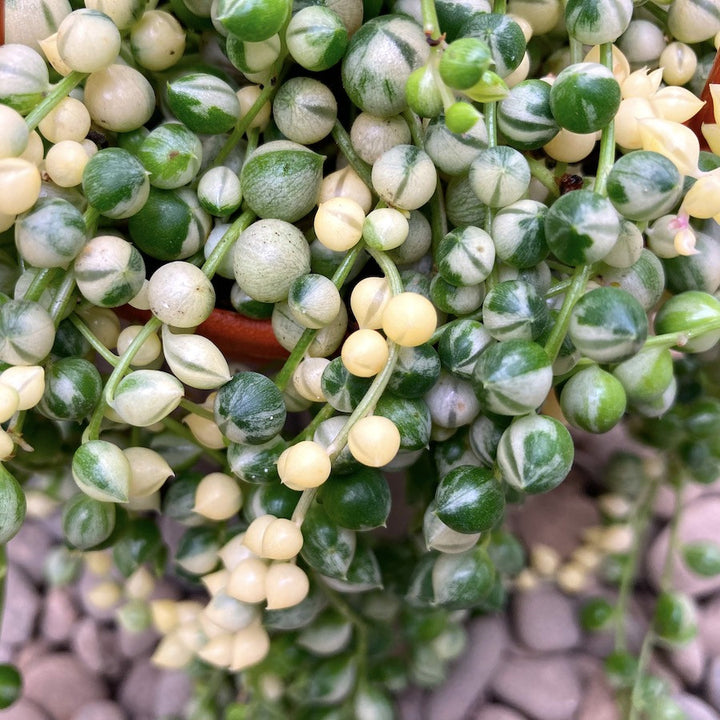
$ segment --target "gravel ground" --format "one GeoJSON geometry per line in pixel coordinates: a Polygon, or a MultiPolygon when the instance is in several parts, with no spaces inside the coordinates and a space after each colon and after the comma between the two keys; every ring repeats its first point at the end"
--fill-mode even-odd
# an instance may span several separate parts
{"type": "MultiPolygon", "coordinates": [[[[399,704],[402,719],[407,720],[621,720],[602,670],[602,661],[613,645],[610,631],[586,635],[578,625],[578,607],[586,596],[612,593],[593,577],[580,593],[567,593],[557,581],[556,565],[565,561],[599,519],[597,504],[586,492],[593,472],[577,470],[560,488],[550,494],[535,497],[510,514],[509,522],[528,547],[540,572],[523,588],[514,591],[506,614],[476,618],[470,623],[467,650],[444,685],[434,692],[414,690],[403,695],[399,704]]],[[[60,539],[57,517],[49,520],[30,519],[8,546],[9,567],[6,605],[0,637],[0,661],[16,661],[25,676],[23,698],[10,709],[0,713],[1,720],[159,720],[182,710],[190,694],[190,683],[182,672],[160,671],[148,662],[158,638],[152,630],[135,635],[115,626],[113,605],[101,610],[89,600],[103,580],[86,568],[75,586],[46,590],[43,585],[43,559],[48,549],[60,539]]],[[[675,586],[691,594],[699,605],[699,634],[690,644],[673,651],[658,651],[651,669],[667,681],[689,720],[720,720],[720,577],[700,578],[685,571],[681,563],[676,563],[675,586]]],[[[655,504],[652,531],[644,556],[643,575],[632,604],[627,630],[630,647],[637,649],[647,627],[653,589],[657,588],[668,540],[668,519],[674,501],[670,493],[661,492],[655,504]]],[[[699,539],[720,541],[720,482],[707,486],[689,486],[683,498],[684,510],[678,530],[681,542],[699,539]]],[[[581,460],[602,457],[617,438],[612,435],[599,446],[577,452],[581,460]]],[[[178,597],[178,590],[170,583],[160,582],[153,597],[178,597]]]]}

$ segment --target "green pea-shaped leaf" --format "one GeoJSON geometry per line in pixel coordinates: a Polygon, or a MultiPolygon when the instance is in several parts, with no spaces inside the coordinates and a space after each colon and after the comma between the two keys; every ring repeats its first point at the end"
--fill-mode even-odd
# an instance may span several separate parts
{"type": "Polygon", "coordinates": [[[205,134],[223,133],[231,129],[238,119],[240,108],[238,99],[232,87],[222,79],[214,75],[199,72],[186,74],[169,83],[167,90],[168,103],[175,116],[193,132],[205,134]]]}
{"type": "Polygon", "coordinates": [[[613,375],[595,365],[591,365],[574,374],[563,388],[560,397],[560,404],[564,415],[572,425],[594,433],[605,433],[620,421],[626,409],[627,399],[622,383],[613,375]]]}
{"type": "MultiPolygon", "coordinates": [[[[707,324],[720,320],[720,302],[714,296],[707,293],[695,290],[690,290],[671,297],[662,306],[655,317],[655,334],[661,334],[685,331],[700,330],[707,324]]],[[[720,338],[720,329],[713,329],[693,338],[679,348],[685,352],[702,352],[714,346],[720,338]]]]}
{"type": "Polygon", "coordinates": [[[150,174],[149,179],[151,185],[158,188],[167,189],[179,188],[189,183],[199,171],[202,160],[202,145],[197,135],[179,122],[168,122],[157,127],[145,138],[138,150],[138,158],[150,174]]]}
{"type": "Polygon", "coordinates": [[[343,654],[323,661],[313,668],[312,672],[306,675],[301,675],[290,687],[288,691],[291,697],[303,705],[318,706],[336,705],[349,696],[355,685],[357,670],[357,662],[354,654],[343,654]]]}
{"type": "Polygon", "coordinates": [[[697,609],[691,597],[679,591],[664,591],[657,598],[653,622],[654,630],[659,637],[672,644],[683,644],[695,637],[697,630],[697,609]]]}
{"type": "Polygon", "coordinates": [[[341,528],[329,517],[323,506],[316,504],[308,512],[303,523],[303,534],[304,542],[301,554],[304,560],[313,568],[322,574],[334,578],[345,579],[356,548],[356,536],[354,531],[341,528]]]}
{"type": "Polygon", "coordinates": [[[162,334],[164,356],[172,372],[181,382],[192,387],[202,389],[214,389],[230,380],[231,376],[227,362],[224,356],[212,341],[202,336],[193,334],[173,334],[167,325],[163,325],[162,334]]]}
{"type": "Polygon", "coordinates": [[[132,519],[126,526],[122,536],[113,547],[113,558],[117,567],[124,576],[128,577],[143,564],[148,562],[154,563],[157,568],[158,562],[164,559],[165,549],[158,525],[151,518],[141,518],[132,519]]]}
{"type": "Polygon", "coordinates": [[[384,526],[390,511],[391,501],[390,492],[386,478],[378,469],[367,467],[362,467],[356,471],[346,475],[333,475],[321,486],[320,499],[329,518],[344,528],[361,531],[384,526]]]}
{"type": "Polygon", "coordinates": [[[247,489],[243,489],[243,493],[247,493],[242,507],[243,517],[249,522],[260,516],[269,514],[279,518],[290,519],[300,498],[300,492],[292,490],[278,481],[266,484],[251,486],[247,489]]]}
{"type": "Polygon", "coordinates": [[[282,452],[287,448],[287,442],[279,435],[262,444],[236,443],[231,443],[228,448],[227,455],[232,472],[243,481],[255,484],[272,484],[279,481],[279,476],[277,472],[277,461],[282,452]]]}
{"type": "Polygon", "coordinates": [[[460,554],[443,554],[435,561],[432,571],[432,585],[434,593],[434,603],[450,609],[465,609],[478,605],[491,591],[495,577],[495,569],[485,549],[477,547],[460,554]]]}
{"type": "Polygon", "coordinates": [[[647,315],[638,301],[626,291],[616,287],[601,287],[590,291],[581,297],[573,309],[570,321],[569,336],[576,348],[583,354],[599,363],[616,362],[624,360],[636,354],[642,347],[647,336],[648,328],[647,315]]]}
{"type": "Polygon", "coordinates": [[[325,582],[332,588],[340,592],[353,594],[373,590],[381,589],[383,585],[380,567],[376,556],[372,549],[364,542],[358,542],[352,561],[347,571],[347,579],[343,580],[335,578],[324,578],[325,582]]]}
{"type": "Polygon", "coordinates": [[[502,518],[505,505],[504,493],[490,470],[470,465],[463,465],[453,470],[442,478],[435,497],[437,515],[444,523],[457,532],[473,534],[490,529],[502,518]]]}
{"type": "Polygon", "coordinates": [[[696,542],[688,543],[682,546],[682,556],[686,566],[696,574],[707,577],[712,577],[720,574],[720,545],[712,541],[698,541],[696,542]]]}
{"type": "Polygon", "coordinates": [[[102,391],[102,380],[99,372],[93,364],[83,358],[70,357],[60,359],[47,365],[45,375],[45,386],[43,397],[38,406],[39,411],[51,418],[62,420],[78,420],[87,416],[96,406],[102,391]]]}
{"type": "Polygon", "coordinates": [[[214,527],[201,526],[188,528],[180,539],[175,556],[176,563],[183,570],[193,575],[204,575],[212,571],[217,564],[220,545],[218,534],[218,529],[214,527]]]}
{"type": "Polygon", "coordinates": [[[102,502],[82,493],[78,493],[68,500],[63,510],[62,525],[65,537],[69,544],[81,550],[85,550],[95,547],[107,539],[111,534],[115,526],[116,518],[115,504],[111,502],[102,502]]]}
{"type": "Polygon", "coordinates": [[[244,198],[250,208],[261,218],[274,218],[292,223],[306,215],[316,204],[322,178],[322,168],[324,157],[299,144],[285,140],[279,140],[266,143],[250,154],[243,165],[240,178],[244,198]]]}
{"type": "Polygon", "coordinates": [[[184,394],[184,389],[179,380],[168,373],[157,370],[140,369],[132,372],[125,376],[118,384],[112,402],[109,403],[122,419],[129,424],[138,427],[145,427],[160,421],[172,412],[179,404],[184,394]]]}
{"type": "Polygon", "coordinates": [[[543,403],[552,384],[552,371],[549,358],[541,346],[528,340],[515,339],[501,342],[489,347],[480,355],[473,374],[473,383],[479,398],[488,410],[503,415],[517,415],[532,411],[543,403]]]}
{"type": "Polygon", "coordinates": [[[103,440],[92,440],[81,445],[74,453],[72,463],[72,473],[78,487],[88,496],[102,502],[127,502],[129,485],[131,476],[131,468],[129,462],[119,447],[110,442],[103,440]]]}
{"type": "Polygon", "coordinates": [[[21,486],[15,478],[4,466],[0,463],[0,545],[8,542],[19,530],[23,523],[26,513],[26,498],[21,486]]]}
{"type": "Polygon", "coordinates": [[[277,435],[282,430],[286,416],[285,404],[281,393],[272,381],[262,374],[249,371],[238,373],[218,390],[214,408],[216,422],[222,431],[231,442],[258,444],[266,442],[277,435]]]}
{"type": "Polygon", "coordinates": [[[431,416],[426,402],[420,398],[410,399],[401,398],[385,393],[377,403],[374,414],[388,418],[393,422],[400,432],[400,449],[404,451],[411,451],[420,450],[427,447],[430,440],[431,422],[431,416]]]}
{"type": "Polygon", "coordinates": [[[551,490],[564,480],[571,468],[574,455],[574,445],[569,432],[559,421],[546,416],[528,415],[515,420],[503,434],[498,447],[497,461],[504,480],[518,490],[529,493],[541,493],[551,490]]]}

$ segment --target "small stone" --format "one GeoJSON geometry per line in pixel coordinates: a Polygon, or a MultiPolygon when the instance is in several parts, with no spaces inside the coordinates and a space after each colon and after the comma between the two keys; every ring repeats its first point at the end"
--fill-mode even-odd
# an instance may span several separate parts
{"type": "Polygon", "coordinates": [[[418,720],[425,717],[424,709],[426,705],[426,692],[420,688],[414,687],[410,687],[399,696],[397,700],[397,708],[399,716],[402,720],[418,720]]]}
{"type": "Polygon", "coordinates": [[[550,493],[529,496],[522,506],[508,506],[508,517],[509,528],[519,536],[528,548],[541,544],[551,547],[563,558],[569,557],[575,548],[580,545],[585,528],[599,524],[600,519],[596,504],[582,491],[579,474],[572,473],[565,481],[550,493]],[[558,508],[562,508],[562,512],[558,512],[558,508]],[[547,521],[552,517],[552,522],[547,521]]]}
{"type": "Polygon", "coordinates": [[[47,643],[42,639],[38,639],[31,641],[19,648],[15,656],[14,660],[21,674],[38,659],[48,654],[50,650],[47,643]]]}
{"type": "Polygon", "coordinates": [[[163,671],[155,690],[155,700],[154,709],[155,717],[178,716],[183,715],[191,698],[193,689],[191,680],[188,674],[182,671],[163,671]]]}
{"type": "Polygon", "coordinates": [[[531,649],[543,652],[549,652],[572,649],[579,643],[581,636],[577,615],[577,609],[570,599],[550,584],[541,584],[536,589],[516,594],[513,606],[514,626],[519,640],[531,649]]]}
{"type": "Polygon", "coordinates": [[[144,655],[149,655],[156,645],[160,635],[153,628],[140,632],[132,632],[120,627],[118,631],[119,647],[121,652],[125,657],[130,659],[137,658],[144,655]]]}
{"type": "Polygon", "coordinates": [[[112,701],[97,701],[85,705],[76,713],[72,716],[72,720],[127,720],[127,717],[122,708],[112,701]]]}
{"type": "Polygon", "coordinates": [[[708,601],[701,609],[698,616],[698,635],[701,639],[708,656],[713,657],[720,655],[720,596],[716,596],[708,601]]]}
{"type": "Polygon", "coordinates": [[[501,700],[524,713],[534,720],[570,720],[579,707],[581,699],[581,688],[578,676],[571,660],[563,655],[542,655],[533,657],[525,657],[521,656],[509,657],[495,674],[491,683],[492,689],[501,700]]]}
{"type": "MultiPolygon", "coordinates": [[[[706,596],[720,589],[720,575],[712,577],[704,577],[696,574],[689,570],[682,559],[679,549],[685,544],[700,540],[720,543],[720,526],[717,522],[720,512],[720,495],[705,495],[685,505],[678,524],[677,548],[674,552],[673,573],[671,580],[672,587],[696,597],[706,596]]],[[[647,566],[649,579],[655,587],[659,589],[669,542],[671,528],[667,527],[661,531],[653,542],[647,554],[647,566]]]]}
{"type": "Polygon", "coordinates": [[[85,617],[77,623],[72,634],[71,645],[78,658],[83,662],[88,669],[95,673],[102,674],[111,678],[117,678],[122,672],[124,668],[123,658],[117,653],[115,632],[106,628],[101,627],[95,620],[89,617],[85,617]]]}
{"type": "Polygon", "coordinates": [[[697,636],[684,645],[668,650],[667,655],[669,663],[686,684],[690,686],[695,686],[702,680],[704,673],[706,661],[706,655],[700,638],[697,636]]]}
{"type": "Polygon", "coordinates": [[[707,674],[706,683],[706,696],[708,701],[716,710],[720,711],[720,656],[716,656],[710,661],[707,674]]]}
{"type": "Polygon", "coordinates": [[[77,611],[70,592],[67,588],[53,587],[48,590],[45,601],[41,622],[41,631],[43,636],[48,642],[60,644],[68,640],[71,634],[72,628],[77,618],[77,611]]]}
{"type": "Polygon", "coordinates": [[[51,537],[43,526],[38,522],[26,519],[19,531],[7,545],[7,553],[8,563],[20,566],[36,583],[42,581],[44,577],[44,563],[51,546],[51,537]]]}
{"type": "Polygon", "coordinates": [[[16,566],[10,564],[6,579],[5,604],[0,632],[0,636],[4,644],[15,645],[24,645],[30,640],[41,605],[41,600],[36,590],[23,570],[16,566]]]}
{"type": "Polygon", "coordinates": [[[92,601],[92,593],[100,584],[107,581],[103,578],[99,578],[85,566],[81,575],[77,586],[79,593],[81,605],[85,614],[101,622],[114,622],[117,609],[117,604],[111,605],[106,607],[102,607],[92,601]]]}
{"type": "Polygon", "coordinates": [[[685,714],[687,720],[720,720],[720,716],[706,703],[693,695],[685,693],[680,693],[673,696],[674,701],[678,704],[685,714]]]}
{"type": "Polygon", "coordinates": [[[473,621],[468,628],[467,649],[452,667],[446,682],[431,695],[427,704],[427,717],[448,720],[462,720],[482,695],[492,675],[499,663],[509,642],[508,628],[502,616],[486,616],[473,621]]]}
{"type": "Polygon", "coordinates": [[[133,719],[145,715],[153,716],[156,697],[156,689],[161,676],[161,671],[147,660],[142,660],[133,664],[129,672],[124,678],[120,687],[118,697],[120,702],[133,719]]]}
{"type": "Polygon", "coordinates": [[[519,714],[515,711],[500,705],[494,704],[490,705],[486,705],[475,714],[471,716],[471,720],[524,720],[523,716],[519,714]]]}
{"type": "Polygon", "coordinates": [[[585,684],[582,701],[577,716],[577,720],[621,720],[620,712],[617,705],[613,689],[609,686],[606,676],[602,668],[598,666],[597,670],[589,677],[585,684]]]}
{"type": "Polygon", "coordinates": [[[2,712],[2,720],[49,720],[49,718],[43,710],[33,703],[25,698],[21,698],[9,708],[2,712]]]}
{"type": "Polygon", "coordinates": [[[56,653],[42,657],[31,664],[24,672],[24,695],[52,715],[55,720],[70,720],[77,711],[85,705],[95,700],[103,699],[107,692],[102,682],[88,671],[74,656],[68,653],[56,653]]]}

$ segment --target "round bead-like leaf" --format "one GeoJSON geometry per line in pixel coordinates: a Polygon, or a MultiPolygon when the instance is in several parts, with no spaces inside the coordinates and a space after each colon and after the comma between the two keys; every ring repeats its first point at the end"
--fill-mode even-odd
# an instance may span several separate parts
{"type": "Polygon", "coordinates": [[[453,470],[442,478],[435,495],[436,513],[441,520],[452,529],[458,532],[471,534],[491,529],[503,516],[505,504],[504,494],[490,469],[467,465],[463,465],[453,470]]]}
{"type": "Polygon", "coordinates": [[[0,541],[3,545],[15,536],[23,524],[26,513],[26,499],[22,488],[13,475],[0,464],[0,541]]]}
{"type": "Polygon", "coordinates": [[[320,499],[329,518],[341,527],[352,530],[363,531],[384,526],[390,511],[391,501],[389,486],[384,476],[378,469],[364,467],[352,473],[343,475],[333,475],[321,486],[320,499]]]}
{"type": "Polygon", "coordinates": [[[497,461],[504,480],[517,490],[531,494],[547,492],[561,483],[571,470],[574,454],[574,445],[570,434],[564,425],[552,418],[540,415],[528,415],[515,420],[503,434],[498,447],[497,461]]]}
{"type": "MultiPolygon", "coordinates": [[[[675,333],[701,328],[708,323],[720,320],[720,301],[710,294],[698,291],[687,291],[669,298],[660,309],[655,318],[655,334],[675,333]]],[[[720,329],[715,329],[690,340],[680,346],[680,349],[686,352],[703,352],[714,346],[720,339],[720,329]]]]}
{"type": "Polygon", "coordinates": [[[282,394],[271,380],[261,374],[249,371],[236,374],[232,379],[218,390],[214,409],[216,421],[221,430],[231,442],[257,444],[267,442],[281,431],[287,416],[282,394]]]}
{"type": "Polygon", "coordinates": [[[497,115],[498,129],[502,132],[509,144],[520,150],[531,150],[539,148],[551,141],[558,134],[560,128],[552,113],[550,102],[551,85],[543,80],[531,79],[520,82],[511,89],[507,97],[499,102],[497,115]]]}
{"type": "Polygon", "coordinates": [[[72,473],[78,487],[88,496],[103,503],[108,502],[127,502],[131,475],[131,465],[119,447],[107,441],[101,440],[92,440],[81,445],[74,453],[72,463],[72,473]]]}
{"type": "Polygon", "coordinates": [[[545,238],[550,249],[560,261],[572,266],[591,263],[601,259],[614,247],[620,232],[620,219],[611,202],[598,194],[587,190],[576,190],[563,195],[550,207],[545,216],[545,238]]]}
{"type": "Polygon", "coordinates": [[[503,415],[515,415],[531,412],[543,403],[552,385],[552,372],[550,360],[542,347],[534,342],[525,340],[508,340],[491,346],[482,353],[475,368],[473,380],[478,397],[488,410],[503,415]]]}
{"type": "Polygon", "coordinates": [[[565,385],[560,396],[560,405],[565,417],[572,425],[594,433],[605,433],[620,421],[626,409],[627,399],[623,386],[618,379],[608,372],[601,369],[595,364],[580,371],[571,377],[565,385]]]}
{"type": "Polygon", "coordinates": [[[172,111],[179,120],[193,132],[204,134],[224,133],[232,128],[237,121],[240,110],[239,101],[232,87],[222,79],[207,73],[190,73],[170,82],[167,88],[168,103],[172,111]]]}
{"type": "Polygon", "coordinates": [[[624,290],[613,287],[601,287],[586,293],[576,304],[571,314],[569,329],[569,336],[576,348],[583,354],[599,363],[619,362],[632,356],[641,349],[646,339],[648,331],[647,315],[638,301],[624,290]]]}
{"type": "Polygon", "coordinates": [[[115,506],[113,502],[103,502],[88,496],[82,493],[78,493],[68,500],[63,510],[62,521],[63,532],[68,543],[81,550],[87,550],[103,542],[109,538],[115,526],[116,517],[115,506]]]}
{"type": "Polygon", "coordinates": [[[495,569],[485,549],[477,547],[460,554],[440,554],[432,568],[433,603],[449,609],[463,609],[477,606],[491,591],[495,578],[495,569]]]}

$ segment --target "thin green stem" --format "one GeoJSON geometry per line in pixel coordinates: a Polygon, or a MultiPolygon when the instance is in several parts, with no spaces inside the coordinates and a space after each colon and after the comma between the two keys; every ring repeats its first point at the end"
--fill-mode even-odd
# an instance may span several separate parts
{"type": "MultiPolygon", "coordinates": [[[[599,158],[594,188],[594,192],[600,195],[605,196],[607,192],[606,188],[608,176],[615,160],[615,144],[614,121],[612,119],[602,131],[600,143],[599,158]]],[[[612,72],[613,66],[612,43],[605,43],[600,46],[600,60],[602,64],[612,72]]]]}
{"type": "Polygon", "coordinates": [[[423,22],[423,30],[430,39],[435,40],[440,39],[440,27],[434,0],[421,0],[421,10],[423,22]]]}
{"type": "Polygon", "coordinates": [[[659,482],[657,478],[651,478],[644,488],[644,492],[640,493],[635,502],[630,521],[633,531],[633,541],[627,561],[624,566],[620,581],[614,619],[614,645],[616,650],[624,651],[627,647],[626,626],[625,622],[636,573],[640,560],[642,547],[652,514],[652,509],[659,482]]]}
{"type": "Polygon", "coordinates": [[[531,175],[539,181],[550,193],[553,198],[557,198],[560,194],[558,185],[556,181],[556,175],[541,161],[535,158],[525,155],[531,171],[531,175]]]}
{"type": "Polygon", "coordinates": [[[576,303],[583,294],[588,281],[591,275],[592,269],[588,264],[578,267],[573,276],[571,284],[567,291],[562,305],[545,346],[545,350],[552,363],[556,358],[568,329],[571,313],[576,303]]]}
{"type": "MultiPolygon", "coordinates": [[[[239,119],[235,127],[218,153],[212,165],[214,167],[221,166],[232,151],[248,130],[253,121],[264,105],[273,98],[280,84],[281,72],[277,72],[267,84],[262,88],[261,93],[245,115],[239,119]]],[[[276,67],[280,67],[281,60],[277,60],[276,67]]]]}
{"type": "Polygon", "coordinates": [[[93,235],[95,232],[99,218],[100,218],[100,212],[95,208],[91,206],[88,206],[83,215],[83,218],[89,235],[93,235]]]}
{"type": "Polygon", "coordinates": [[[109,364],[114,367],[119,361],[119,357],[106,348],[75,312],[69,316],[70,321],[89,343],[94,350],[109,364]]]}
{"type": "Polygon", "coordinates": [[[638,720],[641,710],[640,695],[640,691],[645,670],[648,665],[651,658],[655,637],[653,631],[648,631],[643,640],[639,654],[637,670],[630,697],[630,704],[628,720],[638,720]]]}
{"type": "MultiPolygon", "coordinates": [[[[308,328],[302,334],[285,363],[274,380],[276,386],[282,391],[286,388],[295,370],[315,337],[317,330],[308,328]]],[[[340,265],[334,273],[332,280],[338,289],[342,287],[364,247],[362,240],[348,252],[340,265]]]]}
{"type": "Polygon", "coordinates": [[[431,199],[430,204],[431,214],[430,221],[433,257],[438,246],[448,231],[447,217],[445,209],[444,197],[442,187],[440,183],[438,183],[431,199]]]}
{"type": "Polygon", "coordinates": [[[82,442],[98,439],[106,407],[112,403],[117,386],[129,368],[133,358],[150,335],[158,330],[162,323],[158,318],[152,317],[132,341],[124,353],[119,357],[111,374],[106,383],[104,391],[94,410],[88,425],[83,433],[82,442]]]}
{"type": "Polygon", "coordinates": [[[160,328],[162,323],[158,318],[153,316],[138,333],[124,352],[120,357],[105,386],[104,397],[107,403],[112,403],[117,386],[129,368],[134,357],[148,338],[160,328]]]}
{"type": "Polygon", "coordinates": [[[53,87],[53,88],[37,106],[31,110],[25,118],[25,123],[30,131],[34,130],[38,125],[49,113],[54,108],[69,94],[71,90],[79,84],[87,77],[87,73],[72,71],[53,87]]]}
{"type": "Polygon", "coordinates": [[[410,109],[406,109],[403,113],[403,116],[407,123],[410,130],[412,141],[415,146],[421,149],[424,149],[424,135],[422,125],[419,117],[410,109]]]}
{"type": "Polygon", "coordinates": [[[252,211],[246,211],[237,218],[231,225],[211,252],[207,259],[202,266],[202,271],[208,278],[212,278],[228,252],[242,232],[252,223],[256,216],[252,211]]]}
{"type": "Polygon", "coordinates": [[[336,409],[327,402],[315,415],[311,421],[301,433],[297,437],[293,439],[293,443],[311,438],[319,425],[326,420],[335,415],[336,409]]]}
{"type": "Polygon", "coordinates": [[[59,268],[45,268],[38,271],[24,294],[23,299],[29,301],[37,302],[41,297],[46,289],[48,288],[59,272],[59,268]]]}
{"type": "Polygon", "coordinates": [[[57,327],[65,315],[68,307],[74,297],[74,293],[76,286],[74,274],[72,271],[68,271],[63,278],[54,297],[53,298],[49,309],[49,313],[56,327],[57,327]]]}
{"type": "Polygon", "coordinates": [[[714,319],[706,322],[693,328],[673,333],[668,333],[655,336],[648,338],[644,344],[643,349],[654,348],[669,348],[674,347],[681,348],[687,344],[690,340],[710,332],[720,330],[720,319],[714,319]]]}
{"type": "Polygon", "coordinates": [[[660,590],[666,591],[671,589],[674,569],[675,552],[678,545],[678,537],[680,520],[682,515],[684,482],[683,474],[679,472],[674,489],[674,505],[673,514],[670,523],[668,549],[666,554],[660,581],[660,590]]]}
{"type": "Polygon", "coordinates": [[[483,104],[483,110],[487,133],[488,142],[488,147],[495,147],[497,144],[497,102],[488,102],[483,104]]]}
{"type": "Polygon", "coordinates": [[[374,192],[371,176],[371,167],[356,153],[349,136],[339,121],[336,121],[332,130],[332,136],[338,146],[352,168],[370,190],[374,192]]]}
{"type": "Polygon", "coordinates": [[[303,491],[292,515],[291,520],[300,527],[318,492],[318,488],[311,488],[303,491]]]}
{"type": "Polygon", "coordinates": [[[194,414],[206,419],[214,421],[214,414],[210,409],[184,398],[180,402],[180,407],[181,407],[190,413],[194,414]]]}
{"type": "Polygon", "coordinates": [[[552,286],[545,294],[545,298],[550,298],[565,293],[567,289],[571,286],[572,282],[572,278],[566,278],[568,279],[561,280],[552,285],[552,286]]]}

